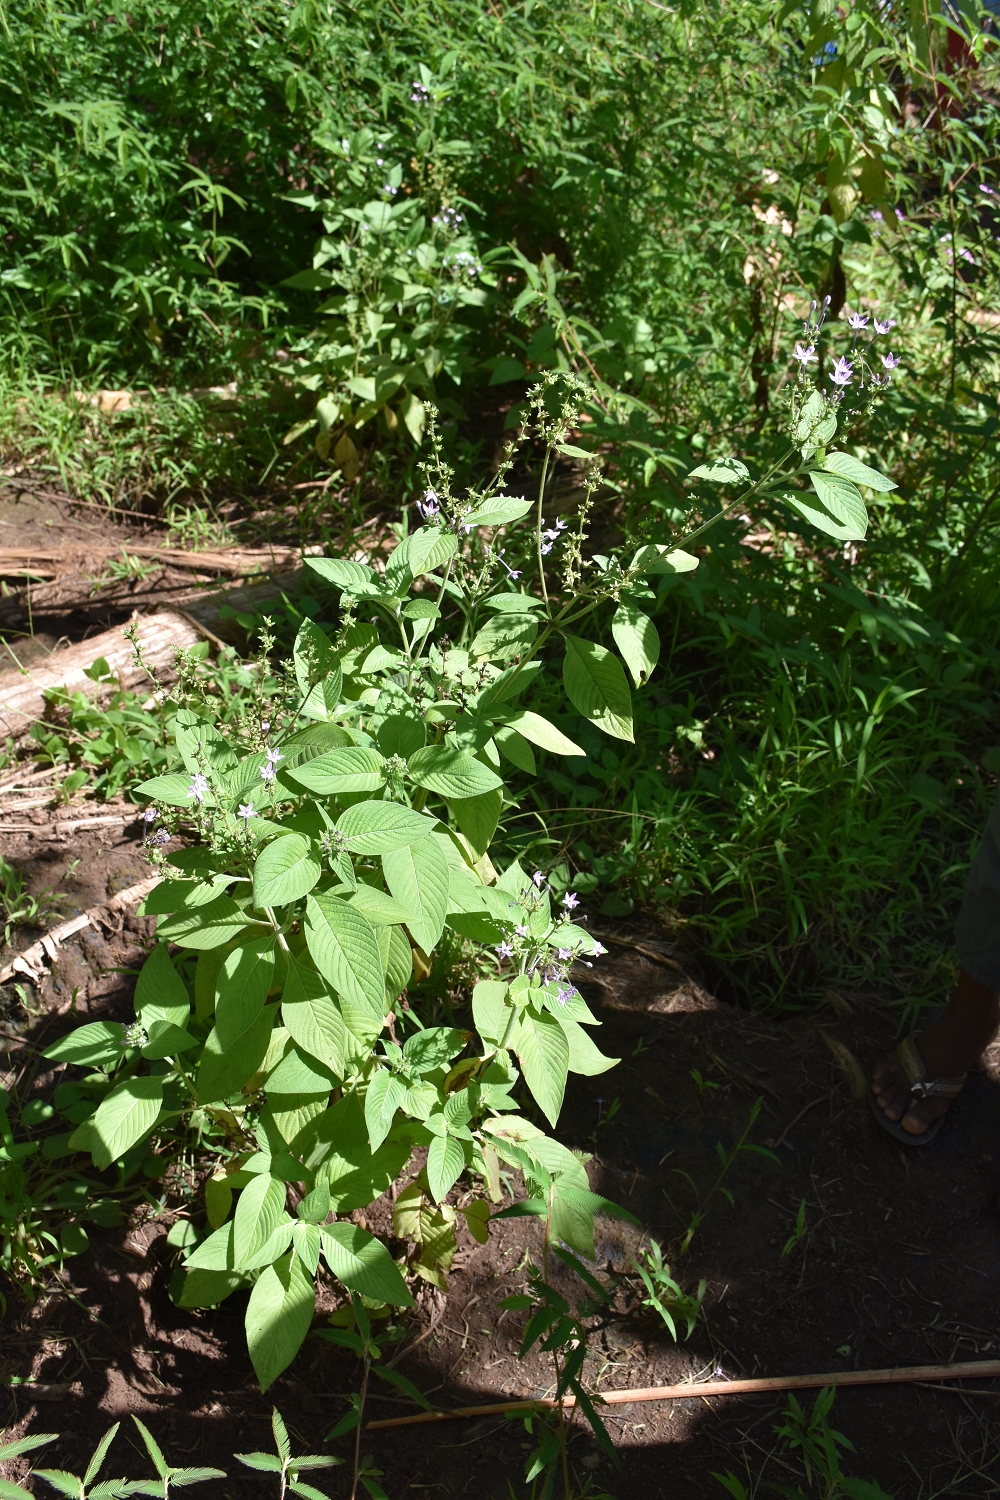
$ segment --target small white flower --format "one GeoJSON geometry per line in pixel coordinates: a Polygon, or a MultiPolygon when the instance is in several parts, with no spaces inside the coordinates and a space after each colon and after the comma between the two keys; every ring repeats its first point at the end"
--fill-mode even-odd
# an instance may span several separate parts
{"type": "Polygon", "coordinates": [[[877,335],[886,335],[895,325],[895,320],[890,319],[883,321],[876,319],[873,326],[877,335]]]}
{"type": "Polygon", "coordinates": [[[276,780],[276,772],[274,766],[269,763],[260,768],[260,776],[266,783],[270,783],[276,780]]]}
{"type": "Polygon", "coordinates": [[[265,753],[268,761],[272,766],[277,764],[281,760],[285,758],[284,754],[279,749],[273,748],[268,748],[265,753]]]}
{"type": "Polygon", "coordinates": [[[575,909],[579,903],[579,898],[574,892],[565,892],[561,899],[563,907],[569,910],[575,909]]]}
{"type": "Polygon", "coordinates": [[[815,361],[817,357],[813,348],[797,343],[793,350],[793,357],[799,361],[803,368],[810,363],[815,361]]]}
{"type": "Polygon", "coordinates": [[[850,383],[853,376],[853,365],[844,357],[837,360],[829,377],[834,384],[841,387],[845,387],[850,383]]]}
{"type": "Polygon", "coordinates": [[[852,313],[848,319],[848,326],[855,332],[861,331],[867,327],[869,320],[869,315],[864,315],[860,313],[852,313]]]}
{"type": "Polygon", "coordinates": [[[532,877],[533,882],[538,889],[541,890],[545,883],[545,878],[543,874],[540,870],[536,870],[532,877]]]}
{"type": "Polygon", "coordinates": [[[898,366],[900,362],[900,357],[890,352],[881,357],[884,368],[889,372],[898,366]]]}
{"type": "Polygon", "coordinates": [[[209,791],[209,784],[207,778],[201,773],[197,773],[193,776],[192,781],[187,793],[187,797],[195,799],[200,805],[204,800],[209,791]]]}
{"type": "Polygon", "coordinates": [[[250,804],[240,804],[237,811],[237,816],[245,821],[245,822],[256,815],[256,809],[250,804]]]}

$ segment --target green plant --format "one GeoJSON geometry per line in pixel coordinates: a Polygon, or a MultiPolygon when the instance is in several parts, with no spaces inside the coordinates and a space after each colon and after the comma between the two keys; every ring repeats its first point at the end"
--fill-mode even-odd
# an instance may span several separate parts
{"type": "Polygon", "coordinates": [[[37,896],[32,896],[27,889],[27,882],[24,872],[0,856],[0,918],[4,925],[4,944],[10,945],[13,931],[22,926],[40,927],[45,925],[52,915],[58,913],[58,903],[66,898],[63,893],[45,887],[37,896]]]}
{"type": "Polygon", "coordinates": [[[121,1425],[117,1421],[106,1433],[97,1446],[83,1475],[78,1476],[64,1470],[37,1469],[34,1473],[60,1494],[75,1500],[119,1500],[135,1492],[133,1482],[123,1479],[106,1480],[94,1484],[106,1458],[111,1445],[121,1425]]]}
{"type": "Polygon", "coordinates": [[[792,1231],[782,1250],[782,1256],[788,1255],[801,1244],[807,1232],[806,1213],[806,1201],[802,1198],[799,1205],[792,1231]]]}
{"type": "MultiPolygon", "coordinates": [[[[818,1500],[893,1500],[876,1483],[844,1476],[840,1466],[840,1450],[855,1451],[847,1438],[829,1425],[829,1416],[836,1394],[834,1387],[826,1387],[819,1392],[811,1409],[806,1413],[794,1395],[788,1394],[783,1422],[774,1429],[781,1452],[799,1458],[804,1470],[809,1495],[815,1495],[818,1500]]],[[[735,1500],[752,1500],[763,1482],[763,1475],[749,1491],[730,1469],[725,1475],[712,1474],[735,1500]]],[[[785,1484],[768,1482],[767,1489],[784,1496],[789,1500],[808,1500],[807,1493],[801,1487],[792,1488],[785,1484]]]]}
{"type": "Polygon", "coordinates": [[[254,1470],[279,1474],[279,1500],[283,1500],[288,1492],[306,1497],[306,1500],[327,1500],[323,1493],[301,1479],[301,1473],[334,1466],[342,1462],[339,1458],[326,1455],[302,1455],[293,1458],[286,1427],[280,1413],[275,1407],[272,1412],[272,1426],[277,1450],[276,1455],[260,1452],[235,1455],[239,1462],[254,1470]]]}
{"type": "Polygon", "coordinates": [[[226,1478],[225,1472],[214,1468],[183,1468],[170,1465],[153,1436],[137,1416],[132,1417],[157,1471],[158,1479],[130,1482],[128,1493],[159,1497],[166,1500],[173,1488],[183,1488],[215,1478],[226,1478]]]}
{"type": "Polygon", "coordinates": [[[704,1279],[700,1280],[697,1291],[693,1296],[685,1293],[670,1273],[670,1267],[663,1262],[661,1248],[654,1240],[649,1249],[642,1252],[642,1260],[633,1263],[647,1294],[641,1301],[642,1306],[658,1313],[674,1339],[678,1342],[677,1318],[686,1324],[686,1337],[690,1337],[698,1321],[703,1315],[702,1307],[707,1285],[704,1279]]]}
{"type": "MultiPolygon", "coordinates": [[[[6,1443],[0,1443],[0,1462],[12,1459],[57,1440],[58,1434],[34,1434],[6,1443]]],[[[22,1486],[0,1478],[0,1497],[4,1500],[16,1500],[31,1493],[22,1486]]]]}
{"type": "Polygon", "coordinates": [[[689,1173],[683,1168],[673,1168],[674,1172],[684,1178],[691,1188],[697,1205],[690,1215],[681,1240],[678,1253],[683,1255],[687,1253],[716,1196],[721,1194],[732,1206],[734,1202],[732,1192],[726,1184],[726,1179],[742,1155],[749,1154],[760,1155],[774,1162],[779,1161],[772,1150],[747,1140],[759,1114],[762,1102],[759,1098],[751,1108],[747,1124],[739,1138],[728,1151],[721,1142],[717,1142],[716,1149],[719,1160],[719,1170],[708,1191],[703,1193],[689,1173]]]}
{"type": "MultiPolygon", "coordinates": [[[[228,724],[172,704],[168,728],[185,769],[156,776],[135,789],[148,806],[146,848],[166,873],[143,907],[159,917],[158,941],[138,978],[135,1023],[90,1022],[46,1050],[51,1061],[85,1061],[103,1071],[109,1091],[69,1141],[102,1168],[143,1156],[150,1138],[191,1132],[220,1153],[204,1197],[210,1234],[187,1254],[175,1293],[181,1306],[213,1306],[240,1286],[251,1286],[246,1322],[251,1357],[265,1389],[293,1359],[311,1324],[320,1259],[348,1293],[403,1308],[413,1299],[386,1246],[345,1216],[376,1199],[402,1172],[415,1146],[427,1147],[426,1174],[396,1198],[396,1230],[414,1245],[412,1271],[441,1285],[454,1247],[455,1210],[443,1200],[467,1171],[485,1192],[460,1208],[473,1235],[484,1239],[502,1160],[548,1182],[545,1198],[527,1202],[579,1256],[593,1255],[592,1213],[612,1210],[590,1191],[580,1162],[517,1111],[514,1090],[554,1128],[570,1071],[595,1075],[614,1065],[588,1038],[595,1019],[568,976],[575,958],[604,951],[572,917],[580,899],[513,861],[498,875],[489,854],[506,802],[504,761],[530,776],[538,749],[563,756],[581,752],[556,725],[521,702],[560,644],[563,691],[577,712],[615,741],[632,741],[632,698],[620,656],[578,631],[601,610],[636,684],[654,669],[659,641],[643,606],[647,577],[691,572],[699,560],[682,549],[711,523],[699,522],[671,543],[634,540],[612,556],[582,554],[595,482],[589,477],[574,525],[546,517],[546,485],[556,453],[574,457],[581,383],[551,378],[536,389],[528,434],[545,447],[536,502],[507,496],[514,446],[487,487],[462,501],[452,496],[450,471],[436,447],[421,509],[428,524],[403,535],[383,570],[342,558],[309,558],[309,567],[341,596],[336,634],[304,620],[273,694],[266,695],[268,632],[238,712],[228,724]],[[472,943],[480,979],[470,999],[476,1032],[425,1024],[403,991],[428,971],[446,926],[472,943]],[[170,957],[168,943],[198,957],[185,975],[170,957]],[[182,827],[198,834],[194,847],[171,847],[182,827]],[[537,591],[513,587],[528,570],[537,591]]],[[[824,448],[847,407],[813,393],[804,374],[792,401],[792,431],[803,457],[767,473],[720,514],[800,474],[810,475],[821,525],[861,532],[865,505],[849,480],[823,478],[849,462],[824,448]]],[[[736,460],[698,467],[694,480],[726,484],[750,478],[736,460]]],[[[757,1108],[708,1197],[745,1150],[757,1108]]],[[[700,1202],[682,1249],[704,1216],[700,1202]]]]}

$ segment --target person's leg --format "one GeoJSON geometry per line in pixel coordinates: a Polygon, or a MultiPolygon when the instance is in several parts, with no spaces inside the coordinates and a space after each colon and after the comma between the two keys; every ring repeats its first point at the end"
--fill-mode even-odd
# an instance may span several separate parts
{"type": "MultiPolygon", "coordinates": [[[[955,932],[961,973],[944,1015],[917,1038],[915,1045],[923,1061],[927,1079],[961,1076],[974,1066],[1000,1026],[1000,788],[978,852],[970,869],[955,932]]],[[[952,1101],[947,1097],[915,1098],[900,1058],[895,1051],[882,1061],[874,1073],[873,1088],[877,1102],[889,1120],[901,1121],[903,1129],[916,1136],[925,1132],[933,1120],[944,1114],[952,1101]]]]}
{"type": "MultiPolygon", "coordinates": [[[[923,1060],[928,1079],[960,1076],[976,1063],[992,1039],[1000,1023],[1000,991],[980,984],[963,969],[944,1016],[917,1037],[916,1046],[923,1060]]],[[[902,1122],[903,1129],[914,1135],[922,1134],[934,1120],[946,1111],[953,1100],[946,1097],[915,1098],[898,1054],[894,1051],[874,1070],[873,1089],[879,1106],[890,1120],[902,1122]]]]}

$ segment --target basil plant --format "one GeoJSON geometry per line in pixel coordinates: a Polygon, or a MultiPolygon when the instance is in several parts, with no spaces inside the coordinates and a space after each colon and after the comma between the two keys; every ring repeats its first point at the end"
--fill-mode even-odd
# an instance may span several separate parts
{"type": "MultiPolygon", "coordinates": [[[[513,1209],[545,1214],[548,1232],[583,1256],[593,1256],[593,1214],[615,1208],[591,1192],[581,1159],[519,1111],[526,1092],[555,1129],[570,1072],[593,1076],[614,1065],[593,1039],[599,1023],[571,981],[572,966],[603,951],[577,913],[575,893],[556,899],[543,873],[490,858],[511,771],[533,775],[536,752],[575,757],[585,753],[530,703],[540,679],[559,663],[568,705],[611,737],[632,740],[631,687],[649,680],[659,651],[649,577],[693,570],[698,559],[675,545],[636,540],[619,555],[584,557],[585,525],[599,474],[591,462],[582,500],[570,520],[546,512],[546,485],[555,453],[591,460],[566,440],[579,422],[571,400],[550,413],[555,377],[536,391],[530,423],[546,450],[536,501],[508,495],[514,447],[490,484],[461,501],[451,495],[449,470],[436,458],[421,506],[423,524],[400,539],[383,567],[351,558],[309,558],[306,564],[340,596],[336,633],[303,623],[276,697],[251,692],[236,728],[184,707],[169,722],[182,769],[144,782],[148,848],[164,875],[143,906],[158,919],[158,939],[137,980],[134,1024],[88,1023],[48,1050],[48,1057],[104,1070],[107,1091],[70,1140],[100,1167],[137,1168],[156,1139],[193,1132],[219,1154],[204,1184],[205,1235],[192,1234],[174,1294],[182,1307],[212,1307],[240,1287],[251,1287],[245,1322],[251,1356],[264,1388],[291,1362],[311,1324],[319,1267],[370,1305],[409,1306],[413,1274],[444,1287],[459,1213],[476,1239],[485,1241],[504,1165],[546,1186],[546,1196],[513,1209]],[[447,929],[472,946],[480,979],[470,996],[475,1032],[422,1024],[406,988],[429,972],[447,929]],[[410,1247],[399,1260],[365,1227],[363,1211],[403,1176],[413,1179],[395,1195],[393,1234],[410,1247]],[[458,1204],[445,1201],[462,1178],[458,1204]]],[[[747,472],[734,459],[695,470],[695,477],[730,483],[747,472]]]]}

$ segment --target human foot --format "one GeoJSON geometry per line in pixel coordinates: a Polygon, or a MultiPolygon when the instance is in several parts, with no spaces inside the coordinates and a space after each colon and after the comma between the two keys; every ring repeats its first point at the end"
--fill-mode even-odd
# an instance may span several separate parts
{"type": "Polygon", "coordinates": [[[1000,992],[988,989],[962,971],[945,1013],[926,1030],[906,1042],[878,1065],[873,1076],[873,1092],[879,1109],[888,1121],[899,1124],[909,1136],[924,1136],[933,1124],[944,1115],[961,1086],[960,1081],[987,1048],[1000,1022],[1000,992]],[[923,1074],[928,1092],[922,1098],[903,1064],[910,1048],[910,1073],[923,1074]],[[936,1083],[937,1091],[929,1092],[936,1083]]]}

